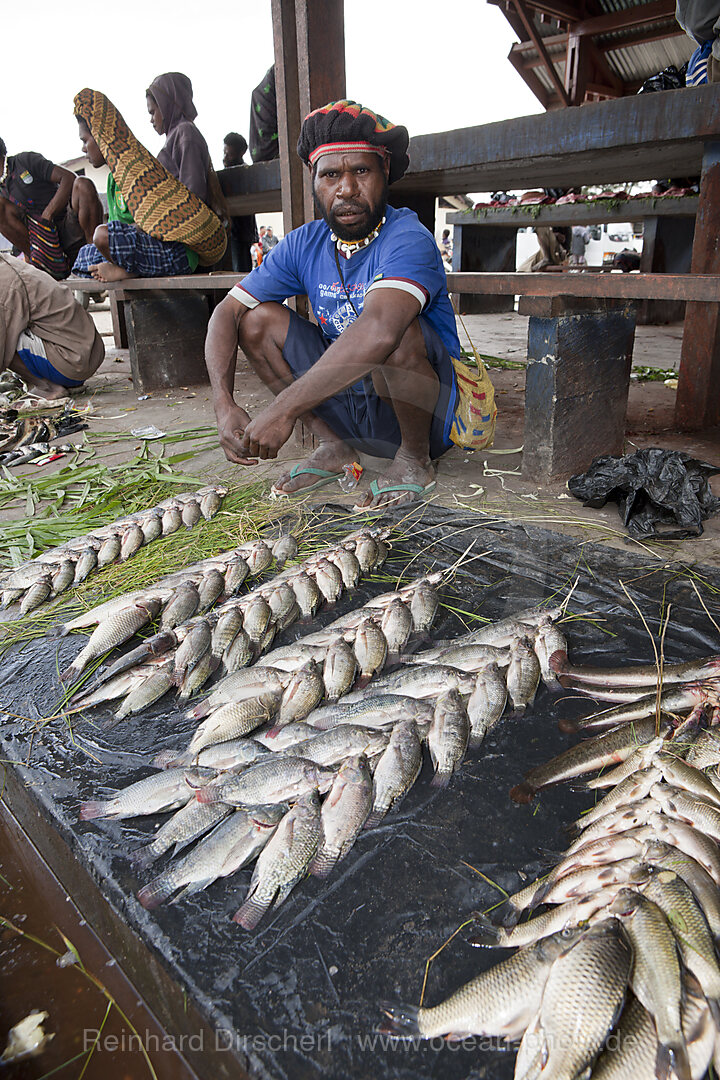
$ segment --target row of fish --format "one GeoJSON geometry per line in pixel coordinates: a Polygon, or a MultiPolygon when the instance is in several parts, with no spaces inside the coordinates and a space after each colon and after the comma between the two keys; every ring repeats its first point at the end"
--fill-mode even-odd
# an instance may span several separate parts
{"type": "Polygon", "coordinates": [[[627,668],[617,672],[570,667],[565,650],[558,650],[549,663],[567,685],[603,688],[644,690],[629,715],[621,705],[605,712],[597,726],[603,731],[527,774],[525,781],[512,791],[516,802],[527,802],[540,787],[599,770],[586,788],[607,793],[575,823],[577,838],[548,874],[507,898],[499,926],[478,915],[470,941],[476,945],[519,949],[511,958],[489,969],[437,1006],[426,1008],[384,1003],[385,1031],[399,1038],[458,1038],[481,1035],[518,1044],[515,1080],[568,1080],[582,1076],[604,1080],[701,1079],[711,1064],[720,1065],[720,969],[716,949],[720,931],[720,733],[711,726],[717,720],[712,681],[719,657],[709,657],[687,664],[627,668]],[[690,712],[685,718],[667,713],[664,684],[685,686],[699,678],[706,693],[700,701],[681,699],[690,712]]]}
{"type": "MultiPolygon", "coordinates": [[[[186,579],[181,585],[151,588],[99,607],[66,625],[69,630],[96,622],[96,629],[62,678],[73,680],[90,661],[123,643],[163,611],[159,631],[104,670],[90,689],[73,698],[72,708],[78,710],[123,697],[119,718],[143,710],[176,685],[183,700],[199,689],[219,667],[228,674],[237,673],[268,650],[276,633],[300,618],[311,618],[323,602],[334,603],[345,588],[353,589],[362,575],[381,567],[390,549],[378,529],[358,531],[268,580],[240,598],[232,596],[201,614],[194,614],[199,587],[186,579]]],[[[259,573],[279,551],[259,540],[226,562],[224,575],[218,567],[206,571],[202,581],[213,581],[211,593],[216,599],[238,588],[247,573],[259,573]]]]}
{"type": "Polygon", "coordinates": [[[138,782],[108,800],[84,803],[82,818],[133,816],[177,809],[135,859],[144,867],[174,847],[175,854],[199,838],[192,852],[177,860],[139,892],[140,901],[148,907],[198,891],[257,859],[248,895],[234,918],[247,929],[255,927],[273,902],[278,905],[308,872],[324,878],[347,853],[362,830],[378,823],[409,791],[422,769],[424,743],[428,746],[436,786],[444,786],[462,762],[470,742],[478,743],[499,720],[508,698],[508,677],[516,708],[522,710],[534,697],[542,667],[529,642],[567,647],[551,625],[562,609],[533,609],[415,655],[403,650],[429,631],[438,608],[441,574],[436,572],[376,598],[324,628],[262,657],[254,666],[226,677],[188,715],[202,721],[183,751],[163,751],[154,762],[166,771],[138,782]],[[379,674],[388,662],[402,665],[387,674],[379,674]],[[457,666],[443,663],[449,655],[457,666]]]}
{"type": "Polygon", "coordinates": [[[161,537],[175,532],[183,526],[191,530],[201,519],[210,520],[217,513],[227,492],[226,488],[219,485],[210,485],[195,492],[179,493],[147,510],[126,516],[85,536],[76,538],[0,575],[0,607],[5,608],[19,601],[21,614],[26,614],[75,585],[82,583],[89,575],[118,561],[126,561],[142,547],[161,537]]]}

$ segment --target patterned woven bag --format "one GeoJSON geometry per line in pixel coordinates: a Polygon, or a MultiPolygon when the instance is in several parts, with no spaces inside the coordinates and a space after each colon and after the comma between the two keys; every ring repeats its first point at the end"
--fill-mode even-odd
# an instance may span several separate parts
{"type": "Polygon", "coordinates": [[[495,404],[494,389],[481,358],[476,354],[477,372],[461,361],[451,357],[456,376],[458,396],[450,437],[454,444],[463,448],[477,450],[490,447],[494,439],[497,411],[495,404]]]}

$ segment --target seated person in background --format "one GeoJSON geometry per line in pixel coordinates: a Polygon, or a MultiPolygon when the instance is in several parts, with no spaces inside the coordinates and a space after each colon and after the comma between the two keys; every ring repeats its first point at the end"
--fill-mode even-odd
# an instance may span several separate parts
{"type": "Polygon", "coordinates": [[[222,256],[226,245],[225,231],[219,219],[199,198],[171,175],[135,138],[111,102],[100,92],[85,89],[75,97],[75,110],[84,151],[93,166],[108,165],[108,223],[95,228],[93,242],[80,250],[73,271],[106,282],[131,277],[173,276],[193,272],[199,264],[212,265],[222,256]]]}
{"type": "MultiPolygon", "coordinates": [[[[388,185],[401,177],[408,167],[408,132],[353,101],[338,101],[309,113],[302,126],[297,152],[311,172],[315,205],[322,217],[290,232],[263,262],[215,308],[207,331],[206,356],[221,444],[228,460],[246,466],[277,455],[300,419],[320,443],[307,460],[282,475],[273,487],[276,494],[298,494],[335,480],[360,451],[391,459],[380,479],[373,481],[363,507],[416,500],[435,486],[436,460],[454,444],[467,445],[457,426],[458,383],[453,360],[461,355],[444,269],[435,239],[412,211],[388,206],[388,185]],[[257,374],[277,397],[253,419],[233,399],[238,343],[257,374]],[[296,294],[307,294],[319,325],[307,322],[282,303],[296,294]]],[[[473,430],[494,422],[494,408],[483,392],[484,409],[475,408],[473,430]]],[[[491,440],[491,430],[467,432],[491,440]]]]}
{"type": "Polygon", "coordinates": [[[88,194],[83,184],[78,188],[77,201],[73,198],[73,206],[69,206],[75,178],[73,173],[35,152],[24,152],[8,157],[5,144],[0,138],[0,176],[5,173],[0,189],[0,231],[29,262],[58,279],[67,277],[79,249],[90,238],[82,228],[87,216],[88,194]]]}
{"type": "Polygon", "coordinates": [[[255,163],[273,160],[279,158],[278,124],[274,65],[268,69],[263,79],[252,92],[251,101],[249,137],[251,161],[255,163]]]}
{"type": "Polygon", "coordinates": [[[696,43],[698,47],[689,60],[685,77],[685,85],[690,87],[720,81],[720,0],[677,0],[676,9],[676,21],[696,43]]]}
{"type": "Polygon", "coordinates": [[[271,226],[267,226],[261,242],[263,255],[267,255],[279,242],[278,238],[274,234],[271,226]]]}
{"type": "Polygon", "coordinates": [[[165,144],[157,155],[157,160],[174,176],[204,202],[209,203],[209,184],[208,177],[211,166],[210,156],[206,140],[193,122],[198,113],[193,102],[192,83],[186,75],[178,72],[171,72],[156,77],[146,92],[147,107],[152,126],[157,133],[166,135],[165,144]]]}
{"type": "Polygon", "coordinates": [[[70,288],[21,260],[0,254],[0,371],[11,370],[20,375],[33,393],[45,398],[52,399],[66,396],[66,388],[79,386],[98,369],[104,358],[104,345],[91,317],[75,300],[70,288]]]}
{"type": "MultiPolygon", "coordinates": [[[[231,225],[230,240],[232,259],[232,270],[238,272],[249,272],[253,266],[251,251],[252,246],[258,242],[258,233],[254,215],[241,215],[230,218],[231,225]]],[[[234,132],[230,132],[224,137],[223,168],[229,168],[244,165],[243,157],[247,150],[247,142],[241,134],[234,132]]]]}

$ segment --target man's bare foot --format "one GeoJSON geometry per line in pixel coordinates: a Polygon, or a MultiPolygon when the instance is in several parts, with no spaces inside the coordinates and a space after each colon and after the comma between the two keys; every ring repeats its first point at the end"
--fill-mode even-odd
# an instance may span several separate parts
{"type": "Polygon", "coordinates": [[[309,469],[315,469],[331,473],[341,473],[343,465],[351,463],[357,455],[353,448],[341,440],[322,441],[308,458],[299,465],[283,473],[273,485],[273,492],[280,495],[287,495],[301,493],[303,489],[311,487],[323,478],[316,473],[303,471],[309,469]],[[290,475],[294,470],[295,476],[290,475]]]}
{"type": "Polygon", "coordinates": [[[21,377],[27,387],[29,395],[48,400],[57,400],[68,396],[67,388],[31,373],[17,354],[9,366],[11,370],[21,377]]]}
{"type": "Polygon", "coordinates": [[[89,272],[97,281],[107,282],[123,280],[133,276],[123,268],[111,262],[103,262],[89,266],[89,272]]]}
{"type": "Polygon", "coordinates": [[[374,509],[385,506],[393,506],[418,501],[422,497],[429,485],[434,485],[437,470],[435,464],[428,459],[424,461],[414,457],[399,449],[391,465],[377,480],[372,482],[371,487],[362,500],[355,504],[355,509],[374,509]],[[410,485],[409,491],[400,485],[410,485]]]}

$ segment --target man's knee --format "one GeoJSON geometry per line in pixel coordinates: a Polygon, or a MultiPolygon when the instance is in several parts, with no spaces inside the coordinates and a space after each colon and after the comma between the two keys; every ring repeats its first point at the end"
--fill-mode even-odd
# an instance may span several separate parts
{"type": "Polygon", "coordinates": [[[85,177],[77,177],[73,183],[71,199],[73,208],[77,210],[77,208],[83,205],[94,207],[101,204],[95,186],[92,181],[85,177]]]}
{"type": "Polygon", "coordinates": [[[289,309],[280,304],[272,302],[265,302],[258,305],[246,313],[240,322],[239,329],[239,343],[241,348],[253,351],[260,349],[270,340],[282,349],[287,336],[290,314],[289,309]]]}
{"type": "Polygon", "coordinates": [[[9,220],[16,224],[20,223],[21,219],[14,205],[7,199],[1,196],[0,197],[0,222],[7,221],[9,220]]]}

